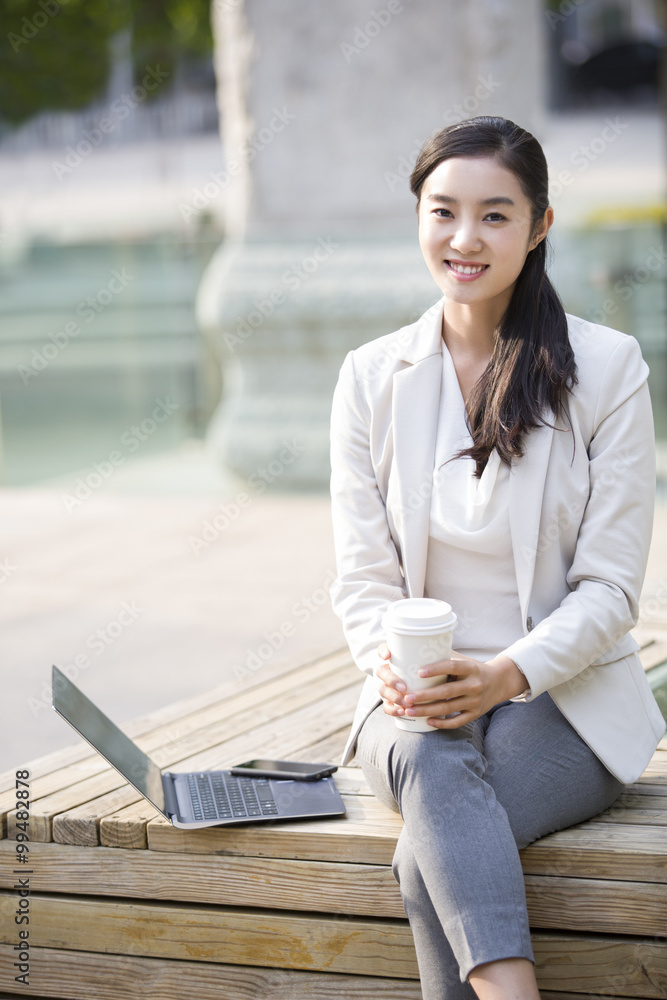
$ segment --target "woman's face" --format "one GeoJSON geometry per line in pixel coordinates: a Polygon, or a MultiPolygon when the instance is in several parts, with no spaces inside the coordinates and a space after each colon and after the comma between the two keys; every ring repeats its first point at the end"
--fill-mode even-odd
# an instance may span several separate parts
{"type": "Polygon", "coordinates": [[[426,263],[435,281],[447,299],[461,304],[496,303],[501,315],[508,306],[515,282],[523,267],[527,254],[547,232],[553,220],[553,210],[548,208],[537,232],[531,237],[531,203],[524,194],[516,177],[493,157],[454,157],[441,162],[427,177],[422,187],[419,208],[419,241],[426,263]]]}

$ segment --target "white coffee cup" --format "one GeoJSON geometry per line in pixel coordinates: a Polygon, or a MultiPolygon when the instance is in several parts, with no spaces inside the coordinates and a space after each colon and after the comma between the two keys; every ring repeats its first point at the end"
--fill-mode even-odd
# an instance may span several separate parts
{"type": "MultiPolygon", "coordinates": [[[[447,675],[420,677],[417,671],[422,667],[451,657],[452,637],[457,618],[450,605],[443,601],[430,598],[410,598],[391,603],[383,617],[382,622],[391,656],[390,667],[406,684],[409,693],[435,686],[446,681],[447,675]]],[[[428,724],[426,716],[402,716],[393,718],[398,728],[415,732],[432,732],[437,728],[428,724]]]]}

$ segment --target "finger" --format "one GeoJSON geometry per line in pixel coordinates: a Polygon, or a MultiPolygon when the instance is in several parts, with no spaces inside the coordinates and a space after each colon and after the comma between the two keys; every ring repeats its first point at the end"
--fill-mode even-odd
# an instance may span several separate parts
{"type": "Polygon", "coordinates": [[[389,665],[384,663],[377,667],[375,672],[377,677],[381,679],[385,684],[399,691],[404,692],[407,690],[406,684],[398,675],[394,673],[389,665]]]}
{"type": "Polygon", "coordinates": [[[381,658],[385,660],[389,659],[391,654],[385,641],[379,645],[377,650],[378,654],[381,658]]]}
{"type": "Polygon", "coordinates": [[[466,676],[473,670],[477,664],[469,658],[453,654],[449,660],[438,661],[419,668],[418,675],[422,677],[444,675],[466,676]]]}
{"type": "Polygon", "coordinates": [[[383,699],[382,707],[384,712],[389,715],[395,717],[403,717],[405,713],[402,707],[391,702],[387,700],[383,699]]]}
{"type": "Polygon", "coordinates": [[[438,701],[414,705],[408,704],[405,709],[405,713],[406,717],[426,718],[433,716],[443,716],[459,710],[449,701],[438,701]]]}
{"type": "Polygon", "coordinates": [[[465,680],[450,679],[452,675],[447,675],[448,679],[441,684],[415,691],[411,691],[406,694],[404,700],[406,707],[425,705],[432,702],[448,703],[454,698],[462,698],[468,694],[465,680]]]}
{"type": "Polygon", "coordinates": [[[448,718],[440,717],[428,717],[428,723],[435,728],[442,729],[458,729],[479,717],[475,712],[462,711],[457,714],[448,718]]]}
{"type": "Polygon", "coordinates": [[[400,706],[403,710],[403,692],[397,691],[393,686],[382,684],[378,686],[379,693],[383,700],[395,706],[400,706]]]}

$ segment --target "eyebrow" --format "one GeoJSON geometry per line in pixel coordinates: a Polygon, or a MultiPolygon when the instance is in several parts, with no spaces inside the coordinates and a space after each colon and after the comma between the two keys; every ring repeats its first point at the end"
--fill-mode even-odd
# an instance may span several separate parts
{"type": "MultiPolygon", "coordinates": [[[[477,202],[478,206],[505,205],[514,206],[513,200],[506,196],[496,196],[484,199],[477,202]]],[[[457,199],[447,195],[434,193],[427,196],[427,200],[447,204],[458,204],[457,199]]]]}

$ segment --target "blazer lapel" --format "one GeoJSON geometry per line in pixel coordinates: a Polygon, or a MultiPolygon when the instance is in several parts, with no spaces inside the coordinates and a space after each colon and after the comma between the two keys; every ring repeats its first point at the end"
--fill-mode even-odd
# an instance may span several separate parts
{"type": "Polygon", "coordinates": [[[523,622],[526,627],[528,602],[533,584],[537,552],[541,542],[539,531],[545,482],[551,451],[554,431],[553,427],[542,425],[529,432],[525,439],[525,455],[511,467],[509,486],[509,510],[510,530],[514,557],[517,585],[523,622]]]}
{"type": "Polygon", "coordinates": [[[444,299],[425,313],[414,336],[404,349],[403,358],[410,366],[394,374],[392,405],[395,468],[397,472],[398,506],[393,512],[402,542],[403,567],[409,595],[415,597],[423,596],[428,545],[431,494],[442,375],[442,313],[444,299]]]}

